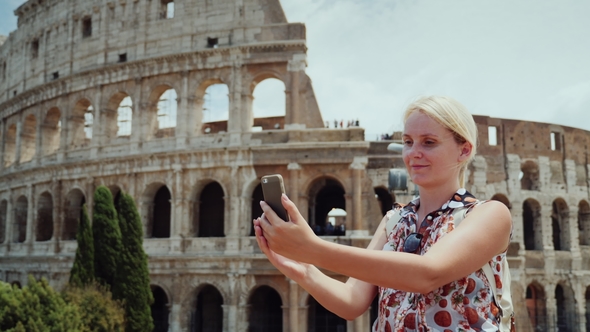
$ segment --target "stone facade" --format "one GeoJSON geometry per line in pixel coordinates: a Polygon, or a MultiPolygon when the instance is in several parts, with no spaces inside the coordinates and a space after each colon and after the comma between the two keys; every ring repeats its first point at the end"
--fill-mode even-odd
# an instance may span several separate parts
{"type": "MultiPolygon", "coordinates": [[[[288,194],[325,240],[366,247],[385,210],[395,201],[408,202],[412,192],[388,192],[387,175],[390,168],[404,168],[400,157],[386,152],[387,142],[365,142],[363,128],[326,129],[306,71],[305,25],[287,22],[278,0],[122,0],[116,1],[30,0],[17,9],[18,27],[0,47],[0,280],[24,285],[27,274],[47,278],[56,289],[66,284],[76,248],[75,234],[82,205],[92,206],[94,188],[106,184],[115,194],[122,190],[133,195],[141,213],[155,302],[153,308],[158,331],[197,331],[204,323],[224,331],[265,330],[318,331],[339,326],[347,331],[367,331],[375,309],[350,322],[342,321],[325,312],[304,290],[274,269],[259,251],[251,229],[251,219],[259,215],[260,176],[272,173],[283,174],[288,194]],[[285,115],[269,118],[254,118],[252,107],[255,85],[271,77],[285,83],[285,115]],[[228,91],[227,119],[208,123],[202,116],[208,87],[224,83],[228,91]],[[325,234],[326,216],[333,207],[345,210],[344,235],[325,234]],[[163,99],[168,92],[175,92],[175,125],[163,126],[163,99]]],[[[470,166],[467,188],[480,198],[501,200],[511,208],[515,228],[509,254],[519,331],[532,331],[534,326],[562,325],[585,331],[587,303],[590,299],[590,222],[588,158],[589,131],[539,123],[475,116],[481,134],[477,157],[470,166]]]]}

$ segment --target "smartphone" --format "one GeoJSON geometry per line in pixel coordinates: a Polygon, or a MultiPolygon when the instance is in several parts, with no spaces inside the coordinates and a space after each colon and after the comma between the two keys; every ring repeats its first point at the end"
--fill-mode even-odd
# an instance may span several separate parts
{"type": "Polygon", "coordinates": [[[279,174],[274,174],[272,175],[266,175],[261,178],[261,183],[264,199],[264,200],[273,210],[278,216],[280,218],[286,221],[290,221],[287,212],[283,206],[281,200],[281,196],[285,191],[283,177],[279,174]]]}

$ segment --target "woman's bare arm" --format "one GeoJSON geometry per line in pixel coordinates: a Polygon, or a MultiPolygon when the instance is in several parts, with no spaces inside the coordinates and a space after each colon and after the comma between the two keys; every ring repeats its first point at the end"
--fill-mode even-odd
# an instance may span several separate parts
{"type": "Polygon", "coordinates": [[[502,203],[491,201],[474,208],[455,230],[446,235],[430,248],[429,252],[423,256],[407,253],[370,250],[341,245],[322,240],[313,233],[292,202],[283,195],[283,203],[293,221],[285,222],[278,218],[266,204],[262,202],[264,214],[260,224],[270,248],[274,251],[287,257],[361,280],[370,284],[412,292],[426,293],[467,275],[480,268],[494,256],[507,248],[511,226],[511,217],[509,211],[502,203]]]}

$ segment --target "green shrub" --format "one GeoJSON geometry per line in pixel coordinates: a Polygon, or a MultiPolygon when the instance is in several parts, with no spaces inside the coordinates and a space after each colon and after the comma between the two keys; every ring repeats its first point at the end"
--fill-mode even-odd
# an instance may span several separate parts
{"type": "Polygon", "coordinates": [[[67,302],[76,306],[80,315],[82,324],[79,331],[88,332],[117,332],[125,330],[125,311],[121,302],[113,299],[106,286],[94,282],[82,287],[69,287],[64,290],[63,296],[67,302]]]}

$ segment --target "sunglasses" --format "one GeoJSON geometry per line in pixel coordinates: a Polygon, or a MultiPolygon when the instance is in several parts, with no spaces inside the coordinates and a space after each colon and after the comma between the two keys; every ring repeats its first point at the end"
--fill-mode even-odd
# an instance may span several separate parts
{"type": "Polygon", "coordinates": [[[407,253],[418,253],[416,252],[420,249],[422,238],[423,240],[423,235],[419,233],[410,233],[406,239],[405,239],[403,247],[403,251],[407,253]]]}

